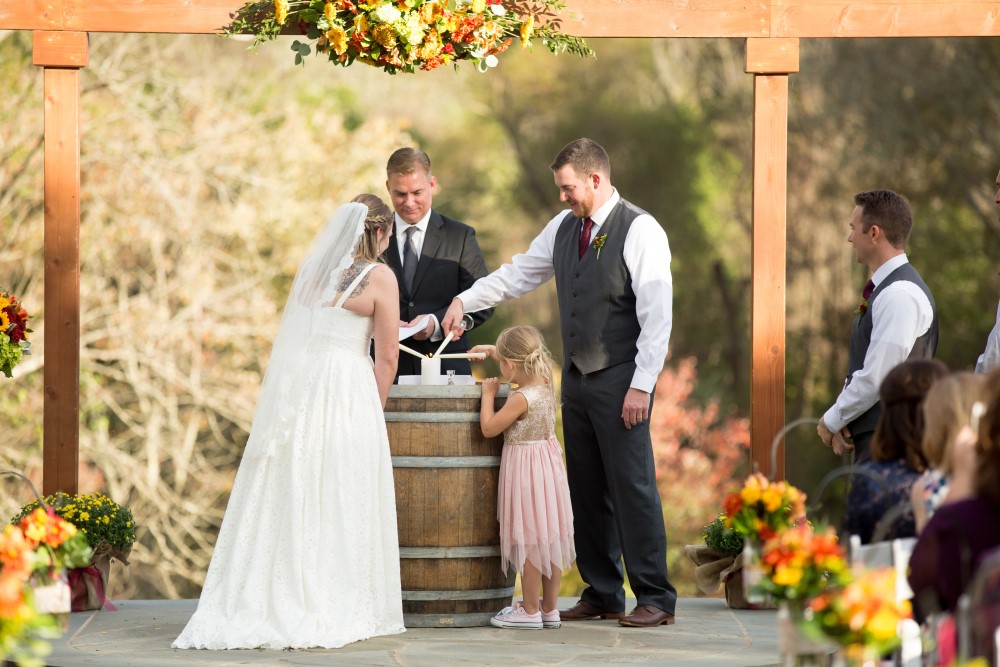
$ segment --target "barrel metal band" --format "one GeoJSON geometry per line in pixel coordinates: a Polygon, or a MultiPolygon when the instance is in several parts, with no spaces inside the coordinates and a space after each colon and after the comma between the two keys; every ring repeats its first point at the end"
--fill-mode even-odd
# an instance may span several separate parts
{"type": "Polygon", "coordinates": [[[465,547],[399,547],[400,558],[409,559],[454,558],[469,558],[492,557],[500,556],[500,546],[467,546],[465,547]]]}
{"type": "Polygon", "coordinates": [[[499,467],[502,457],[484,456],[456,457],[440,457],[432,456],[428,457],[416,456],[392,456],[392,467],[397,468],[480,468],[499,467]]]}
{"type": "Polygon", "coordinates": [[[424,591],[402,591],[402,601],[428,601],[451,600],[478,600],[511,597],[514,592],[514,587],[498,589],[436,591],[432,590],[424,591]]]}
{"type": "Polygon", "coordinates": [[[417,422],[432,423],[473,422],[480,422],[480,417],[479,412],[384,412],[385,422],[419,423],[417,422]]]}
{"type": "Polygon", "coordinates": [[[408,628],[472,627],[489,626],[493,612],[486,613],[446,614],[414,614],[404,613],[404,626],[408,628]]]}

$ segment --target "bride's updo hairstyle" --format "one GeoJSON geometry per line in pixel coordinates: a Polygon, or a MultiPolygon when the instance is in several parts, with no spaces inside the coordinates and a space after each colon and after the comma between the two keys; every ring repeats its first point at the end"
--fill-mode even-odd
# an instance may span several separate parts
{"type": "Polygon", "coordinates": [[[555,400],[555,386],[553,374],[553,361],[540,332],[534,326],[514,326],[506,329],[499,334],[496,345],[498,357],[505,361],[523,369],[527,375],[544,378],[555,400]]]}
{"type": "Polygon", "coordinates": [[[357,196],[350,201],[364,205],[369,209],[364,225],[364,232],[358,244],[356,255],[356,259],[372,262],[378,261],[380,254],[377,237],[377,230],[381,229],[384,235],[390,234],[393,218],[392,211],[384,201],[374,194],[366,193],[357,196]]]}

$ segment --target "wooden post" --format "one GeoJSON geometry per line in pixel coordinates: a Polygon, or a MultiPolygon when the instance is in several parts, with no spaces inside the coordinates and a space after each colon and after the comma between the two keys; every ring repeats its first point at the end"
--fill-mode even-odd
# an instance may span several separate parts
{"type": "Polygon", "coordinates": [[[36,31],[33,35],[33,63],[44,68],[44,204],[45,302],[43,454],[43,493],[47,495],[60,491],[72,494],[78,491],[79,431],[80,312],[80,129],[79,125],[80,69],[89,63],[88,37],[87,33],[36,31]]]}
{"type": "Polygon", "coordinates": [[[799,69],[799,43],[795,38],[752,38],[746,42],[746,72],[754,74],[752,253],[751,376],[751,458],[757,469],[766,475],[776,478],[784,478],[784,444],[779,449],[774,470],[771,465],[770,443],[784,425],[785,364],[786,226],[788,74],[799,69]]]}

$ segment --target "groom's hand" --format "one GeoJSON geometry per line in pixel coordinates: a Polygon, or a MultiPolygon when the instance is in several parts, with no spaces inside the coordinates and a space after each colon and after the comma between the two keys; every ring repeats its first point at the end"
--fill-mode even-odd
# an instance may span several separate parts
{"type": "Polygon", "coordinates": [[[463,304],[458,298],[454,298],[445,314],[441,322],[442,333],[446,336],[453,331],[457,335],[461,333],[461,327],[463,316],[463,304]]]}
{"type": "Polygon", "coordinates": [[[643,391],[636,388],[629,388],[624,399],[622,414],[622,418],[626,429],[630,429],[634,426],[648,419],[650,397],[649,393],[643,391]]]}

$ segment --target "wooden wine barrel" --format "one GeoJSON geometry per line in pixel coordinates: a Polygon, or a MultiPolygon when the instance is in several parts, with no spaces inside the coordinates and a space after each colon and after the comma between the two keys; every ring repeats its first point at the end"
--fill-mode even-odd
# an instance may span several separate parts
{"type": "MultiPolygon", "coordinates": [[[[484,438],[479,425],[480,386],[392,386],[385,412],[393,464],[400,552],[404,623],[406,627],[464,627],[489,625],[490,616],[511,603],[516,574],[501,571],[497,511],[497,494],[502,437],[484,438]]],[[[495,403],[498,409],[505,402],[509,386],[503,385],[495,403]]]]}

